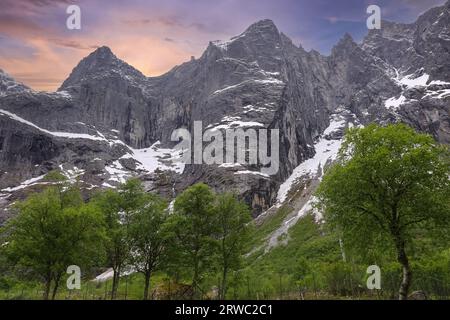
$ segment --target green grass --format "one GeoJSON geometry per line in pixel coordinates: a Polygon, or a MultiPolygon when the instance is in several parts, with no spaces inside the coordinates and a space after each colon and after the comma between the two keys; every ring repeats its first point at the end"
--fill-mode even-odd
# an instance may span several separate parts
{"type": "Polygon", "coordinates": [[[273,232],[280,226],[282,222],[285,218],[292,210],[286,206],[282,206],[277,212],[265,218],[260,225],[255,225],[250,236],[250,240],[247,244],[247,248],[248,252],[249,252],[264,245],[266,240],[270,235],[273,232]]]}
{"type": "MultiPolygon", "coordinates": [[[[101,282],[96,282],[84,280],[82,281],[80,290],[68,290],[65,285],[65,281],[61,281],[61,287],[57,294],[56,299],[61,300],[69,299],[74,300],[103,300],[111,298],[111,294],[112,280],[101,282]]],[[[38,300],[42,299],[43,291],[43,286],[39,284],[21,282],[9,288],[0,290],[0,300],[15,299],[38,300]]],[[[124,300],[139,300],[143,299],[144,281],[142,274],[136,273],[131,275],[122,277],[120,281],[117,295],[117,299],[124,300]]],[[[159,284],[163,282],[164,274],[156,273],[151,282],[150,292],[159,284]]]]}

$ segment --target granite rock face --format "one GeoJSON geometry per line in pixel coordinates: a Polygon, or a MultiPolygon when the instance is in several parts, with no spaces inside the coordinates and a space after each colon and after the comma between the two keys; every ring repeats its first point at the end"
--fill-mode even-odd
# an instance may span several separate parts
{"type": "Polygon", "coordinates": [[[39,177],[52,170],[61,170],[72,178],[77,177],[86,183],[86,189],[112,187],[129,176],[138,175],[144,180],[149,190],[158,191],[170,198],[194,182],[203,181],[218,190],[233,190],[252,206],[255,217],[280,201],[280,187],[303,165],[317,159],[321,165],[323,159],[333,159],[333,148],[347,126],[403,121],[422,131],[430,133],[441,143],[450,143],[450,59],[450,0],[445,5],[429,10],[410,25],[383,21],[381,30],[371,30],[359,45],[347,33],[336,45],[328,57],[297,46],[269,20],[258,21],[241,34],[225,42],[211,41],[202,56],[185,63],[158,77],[147,77],[117,57],[106,47],[99,48],[81,61],[55,93],[35,92],[0,71],[0,199],[4,204],[17,197],[16,193],[40,182],[30,180],[39,177]],[[202,121],[203,128],[279,129],[279,172],[270,176],[259,174],[259,165],[230,163],[226,165],[180,164],[179,154],[170,138],[174,129],[185,128],[192,132],[194,121],[202,121]]]}

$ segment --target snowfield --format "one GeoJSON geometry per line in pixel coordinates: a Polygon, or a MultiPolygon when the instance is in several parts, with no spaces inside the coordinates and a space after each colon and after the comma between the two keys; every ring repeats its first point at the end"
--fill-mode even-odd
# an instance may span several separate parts
{"type": "Polygon", "coordinates": [[[20,190],[28,187],[34,185],[45,177],[45,175],[43,175],[23,181],[19,186],[14,187],[10,187],[0,190],[3,192],[12,192],[20,190]]]}
{"type": "MultiPolygon", "coordinates": [[[[83,139],[106,142],[111,146],[118,144],[124,145],[130,151],[109,165],[105,166],[104,170],[109,174],[109,179],[101,185],[109,188],[114,186],[109,182],[122,183],[128,178],[132,176],[134,172],[123,167],[119,160],[129,158],[133,159],[138,163],[137,169],[151,174],[157,170],[166,171],[170,170],[180,174],[184,171],[185,164],[182,161],[182,150],[159,148],[160,142],[155,142],[150,148],[135,149],[127,145],[122,140],[107,139],[101,132],[97,131],[97,136],[93,135],[81,133],[59,132],[52,131],[42,128],[31,122],[11,112],[0,109],[0,115],[6,116],[13,120],[34,128],[45,134],[60,138],[73,139],[83,139]]],[[[71,169],[65,169],[62,164],[59,167],[62,173],[72,182],[78,177],[84,174],[84,170],[74,167],[71,169]]],[[[23,189],[35,184],[45,176],[45,175],[23,181],[19,186],[6,188],[1,191],[12,192],[23,189]]],[[[96,157],[93,161],[102,160],[96,157]]],[[[63,91],[59,94],[66,94],[63,91]]]]}
{"type": "Polygon", "coordinates": [[[333,161],[337,156],[340,147],[343,141],[339,140],[329,140],[324,137],[325,136],[343,128],[345,125],[345,121],[338,116],[335,116],[331,119],[329,127],[327,127],[319,140],[314,144],[315,154],[312,158],[306,160],[294,169],[292,173],[279,188],[277,196],[277,202],[280,204],[284,202],[293,184],[300,178],[307,175],[307,176],[314,177],[319,175],[324,167],[329,161],[333,161]]]}
{"type": "Polygon", "coordinates": [[[57,137],[67,138],[74,139],[84,139],[100,141],[107,141],[104,137],[100,137],[87,134],[78,133],[58,132],[53,132],[46,129],[44,129],[38,126],[27,120],[26,120],[19,116],[6,110],[0,109],[0,114],[2,114],[14,120],[27,125],[36,129],[44,133],[57,137]]]}
{"type": "Polygon", "coordinates": [[[450,88],[438,89],[436,91],[435,85],[446,86],[450,86],[450,82],[439,80],[433,80],[428,83],[430,76],[424,72],[421,76],[414,78],[414,74],[410,74],[402,77],[400,77],[398,70],[394,68],[396,76],[392,78],[397,84],[403,88],[403,90],[400,96],[395,96],[385,100],[385,108],[394,111],[398,110],[401,106],[409,102],[417,100],[411,99],[407,99],[404,94],[408,89],[417,88],[426,88],[425,95],[421,98],[443,99],[450,95],[450,88]]]}

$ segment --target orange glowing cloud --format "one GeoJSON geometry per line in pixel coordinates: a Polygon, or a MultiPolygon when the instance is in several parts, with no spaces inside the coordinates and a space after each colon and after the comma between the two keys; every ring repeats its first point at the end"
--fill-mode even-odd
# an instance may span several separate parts
{"type": "Polygon", "coordinates": [[[36,90],[53,91],[57,89],[81,59],[86,56],[97,47],[105,45],[110,47],[117,56],[148,76],[155,76],[163,74],[175,66],[190,59],[192,55],[198,56],[204,50],[211,35],[199,25],[185,25],[173,17],[161,15],[143,15],[132,10],[125,12],[112,9],[103,14],[103,18],[94,25],[88,24],[85,31],[83,23],[81,30],[69,31],[65,27],[65,23],[57,28],[36,23],[32,20],[8,18],[13,23],[0,22],[0,36],[3,34],[15,41],[19,40],[22,46],[32,52],[28,54],[19,54],[0,51],[0,66],[18,80],[36,90]],[[196,43],[189,40],[196,39],[196,43]]]}

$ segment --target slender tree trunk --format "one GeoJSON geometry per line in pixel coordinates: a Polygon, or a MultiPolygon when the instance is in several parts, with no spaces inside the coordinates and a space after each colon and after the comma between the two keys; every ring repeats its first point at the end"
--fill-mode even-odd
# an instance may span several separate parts
{"type": "Polygon", "coordinates": [[[116,281],[117,274],[115,270],[113,268],[113,278],[111,290],[111,300],[113,300],[115,295],[115,291],[116,281]]]}
{"type": "Polygon", "coordinates": [[[52,296],[52,300],[55,300],[56,294],[60,283],[61,275],[60,273],[55,279],[54,287],[53,289],[52,296]]]}
{"type": "Polygon", "coordinates": [[[227,289],[227,276],[228,270],[227,266],[224,266],[223,271],[221,287],[219,300],[224,300],[225,298],[226,293],[227,289]]]}
{"type": "Polygon", "coordinates": [[[119,267],[115,269],[113,267],[113,280],[111,294],[111,300],[117,299],[116,298],[117,292],[119,284],[120,276],[120,267],[119,267]]]}
{"type": "Polygon", "coordinates": [[[196,299],[198,298],[198,287],[197,289],[198,283],[198,268],[199,270],[198,261],[196,257],[194,260],[194,272],[192,284],[193,290],[193,298],[196,299]]]}
{"type": "Polygon", "coordinates": [[[410,267],[408,258],[405,251],[405,244],[403,240],[399,239],[396,241],[397,253],[397,261],[401,264],[402,268],[402,280],[399,291],[399,300],[407,300],[408,293],[411,283],[412,277],[412,273],[410,267]]]}
{"type": "Polygon", "coordinates": [[[151,272],[146,272],[144,276],[145,276],[144,293],[144,300],[148,300],[149,290],[150,286],[151,272]]]}
{"type": "Polygon", "coordinates": [[[45,285],[43,297],[44,300],[49,300],[49,296],[51,288],[51,284],[52,280],[51,281],[51,276],[48,276],[45,280],[45,285]]]}

